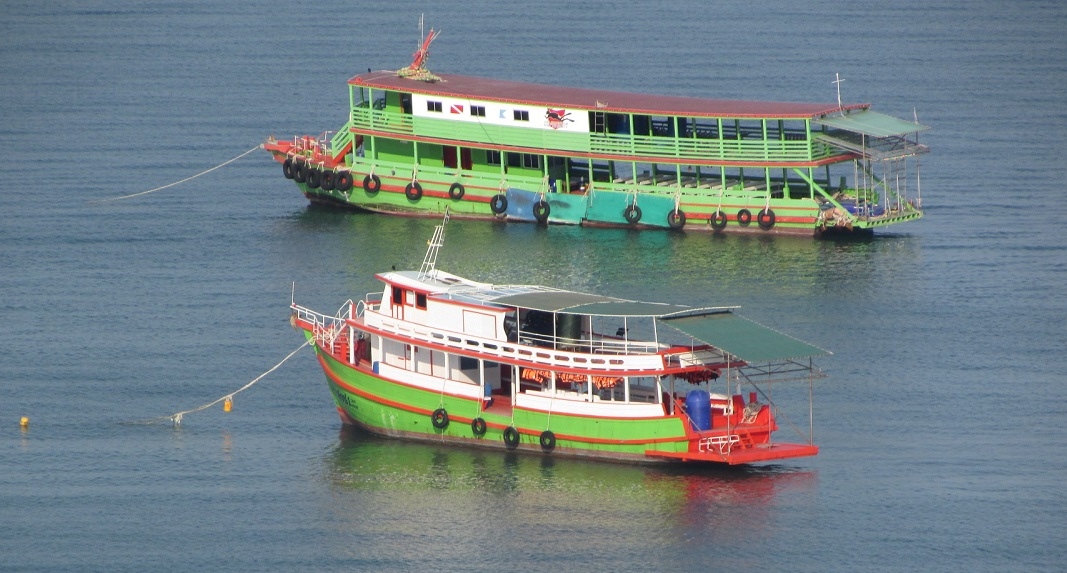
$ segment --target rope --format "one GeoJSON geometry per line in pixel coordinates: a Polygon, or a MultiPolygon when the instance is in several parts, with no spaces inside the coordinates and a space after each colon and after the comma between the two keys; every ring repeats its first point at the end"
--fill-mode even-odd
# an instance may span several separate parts
{"type": "Polygon", "coordinates": [[[149,190],[129,195],[104,199],[89,201],[89,203],[98,203],[114,201],[136,197],[144,195],[172,187],[191,180],[218,169],[242,158],[259,149],[259,144],[245,152],[225,162],[194,175],[178,181],[149,190]]]}
{"type": "Polygon", "coordinates": [[[142,424],[153,424],[169,420],[176,426],[180,425],[184,415],[201,411],[226,400],[232,400],[233,396],[249,388],[266,376],[274,371],[305,347],[313,342],[315,338],[311,338],[291,352],[277,364],[242,387],[234,392],[221,397],[207,404],[189,410],[178,412],[174,414],[140,421],[133,423],[142,424]]]}

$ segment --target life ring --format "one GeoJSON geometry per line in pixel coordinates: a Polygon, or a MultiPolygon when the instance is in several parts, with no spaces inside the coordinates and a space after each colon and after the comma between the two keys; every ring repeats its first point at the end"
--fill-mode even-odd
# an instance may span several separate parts
{"type": "Polygon", "coordinates": [[[369,174],[363,178],[363,190],[369,194],[377,193],[381,187],[381,179],[376,175],[371,175],[369,174]]]}
{"type": "Polygon", "coordinates": [[[348,171],[336,172],[336,178],[335,185],[337,190],[343,192],[348,192],[352,188],[354,183],[352,174],[348,171]]]}
{"type": "Polygon", "coordinates": [[[283,174],[286,179],[294,179],[293,162],[291,158],[287,158],[282,165],[283,174]]]}
{"type": "Polygon", "coordinates": [[[556,444],[556,438],[553,432],[546,430],[540,434],[540,438],[539,439],[541,448],[545,452],[551,452],[554,448],[556,444]]]}
{"type": "Polygon", "coordinates": [[[715,212],[712,217],[710,221],[711,227],[716,231],[720,231],[726,227],[727,223],[727,217],[725,213],[720,209],[715,212]]]}
{"type": "Polygon", "coordinates": [[[307,169],[306,178],[306,184],[309,188],[313,189],[319,187],[321,182],[322,174],[317,168],[312,167],[307,169]]]}
{"type": "Polygon", "coordinates": [[[475,436],[480,437],[485,436],[487,429],[487,425],[484,419],[480,418],[476,418],[472,420],[471,425],[472,432],[475,436]]]}
{"type": "Polygon", "coordinates": [[[776,219],[775,213],[770,209],[759,210],[757,217],[757,221],[760,228],[764,230],[769,230],[775,225],[776,219]]]}
{"type": "Polygon", "coordinates": [[[520,435],[517,429],[514,426],[510,426],[503,431],[503,439],[505,444],[508,449],[515,449],[519,443],[520,435]]]}
{"type": "Polygon", "coordinates": [[[669,212],[667,216],[667,223],[670,229],[680,229],[685,226],[686,218],[685,213],[679,209],[676,209],[669,212]]]}
{"type": "Polygon", "coordinates": [[[752,218],[752,216],[749,210],[745,209],[740,209],[737,214],[737,220],[739,225],[744,227],[750,225],[752,218]]]}
{"type": "Polygon", "coordinates": [[[434,427],[441,430],[445,429],[449,424],[449,418],[445,408],[437,408],[431,415],[431,422],[434,427]]]}
{"type": "Polygon", "coordinates": [[[293,180],[299,183],[305,183],[308,169],[306,164],[294,160],[292,170],[293,176],[293,180]]]}
{"type": "Polygon", "coordinates": [[[320,188],[327,191],[330,191],[334,189],[336,184],[335,179],[335,173],[331,170],[325,170],[321,172],[320,188]]]}
{"type": "Polygon", "coordinates": [[[533,207],[533,214],[538,223],[543,224],[547,222],[551,209],[547,201],[543,200],[539,200],[533,207]]]}
{"type": "Polygon", "coordinates": [[[507,196],[501,193],[494,196],[490,202],[490,208],[493,213],[498,215],[506,212],[508,205],[507,196]]]}
{"type": "Polygon", "coordinates": [[[450,187],[448,192],[451,199],[456,200],[461,200],[465,193],[465,189],[463,185],[458,182],[454,182],[450,187]]]}
{"type": "Polygon", "coordinates": [[[627,222],[632,225],[638,223],[642,216],[642,212],[640,208],[636,205],[629,205],[624,211],[623,215],[627,222]]]}
{"type": "Polygon", "coordinates": [[[421,185],[416,181],[408,184],[405,188],[405,194],[408,199],[412,201],[417,201],[421,199],[423,192],[421,185]]]}

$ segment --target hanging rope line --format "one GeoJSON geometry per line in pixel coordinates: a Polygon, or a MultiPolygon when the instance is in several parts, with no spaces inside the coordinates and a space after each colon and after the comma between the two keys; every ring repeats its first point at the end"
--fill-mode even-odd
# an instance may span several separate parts
{"type": "Polygon", "coordinates": [[[218,169],[242,158],[259,149],[258,145],[235,157],[216,166],[181,180],[149,190],[129,195],[117,197],[89,201],[89,203],[100,203],[121,200],[140,196],[166,189],[186,182],[218,169]]]}
{"type": "Polygon", "coordinates": [[[201,411],[224,401],[232,401],[233,396],[249,388],[274,371],[304,348],[313,342],[315,338],[311,338],[291,352],[277,364],[242,387],[234,392],[221,397],[207,404],[189,410],[183,411],[167,416],[163,416],[132,423],[137,424],[155,424],[169,420],[176,426],[180,425],[184,415],[201,411]]]}

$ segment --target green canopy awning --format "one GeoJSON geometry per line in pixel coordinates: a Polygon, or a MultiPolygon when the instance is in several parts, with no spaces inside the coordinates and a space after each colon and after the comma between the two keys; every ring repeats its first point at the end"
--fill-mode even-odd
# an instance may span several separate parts
{"type": "Polygon", "coordinates": [[[839,129],[862,134],[872,137],[893,137],[926,130],[930,127],[918,123],[904,120],[884,114],[868,110],[864,110],[840,115],[829,115],[814,119],[813,123],[821,124],[834,129],[839,129]]]}
{"type": "Polygon", "coordinates": [[[667,316],[658,319],[664,324],[707,344],[714,346],[750,364],[763,363],[794,358],[828,355],[827,351],[727,311],[698,314],[688,313],[673,317],[667,316]]]}

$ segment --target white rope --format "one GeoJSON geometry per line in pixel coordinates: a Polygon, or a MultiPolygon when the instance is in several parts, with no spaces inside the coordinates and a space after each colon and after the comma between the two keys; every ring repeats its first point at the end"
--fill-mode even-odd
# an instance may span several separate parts
{"type": "Polygon", "coordinates": [[[315,338],[311,338],[290,353],[277,364],[236,391],[221,397],[209,403],[196,408],[180,412],[170,415],[141,421],[135,423],[146,424],[153,424],[168,420],[172,421],[175,426],[180,425],[184,415],[201,411],[226,400],[230,400],[235,395],[249,388],[266,376],[274,371],[305,347],[313,342],[315,338]]]}
{"type": "Polygon", "coordinates": [[[172,187],[191,180],[218,169],[242,158],[259,149],[259,144],[245,152],[231,159],[216,166],[184,179],[146,191],[124,196],[89,201],[89,203],[98,203],[114,201],[136,197],[144,195],[172,187]]]}

